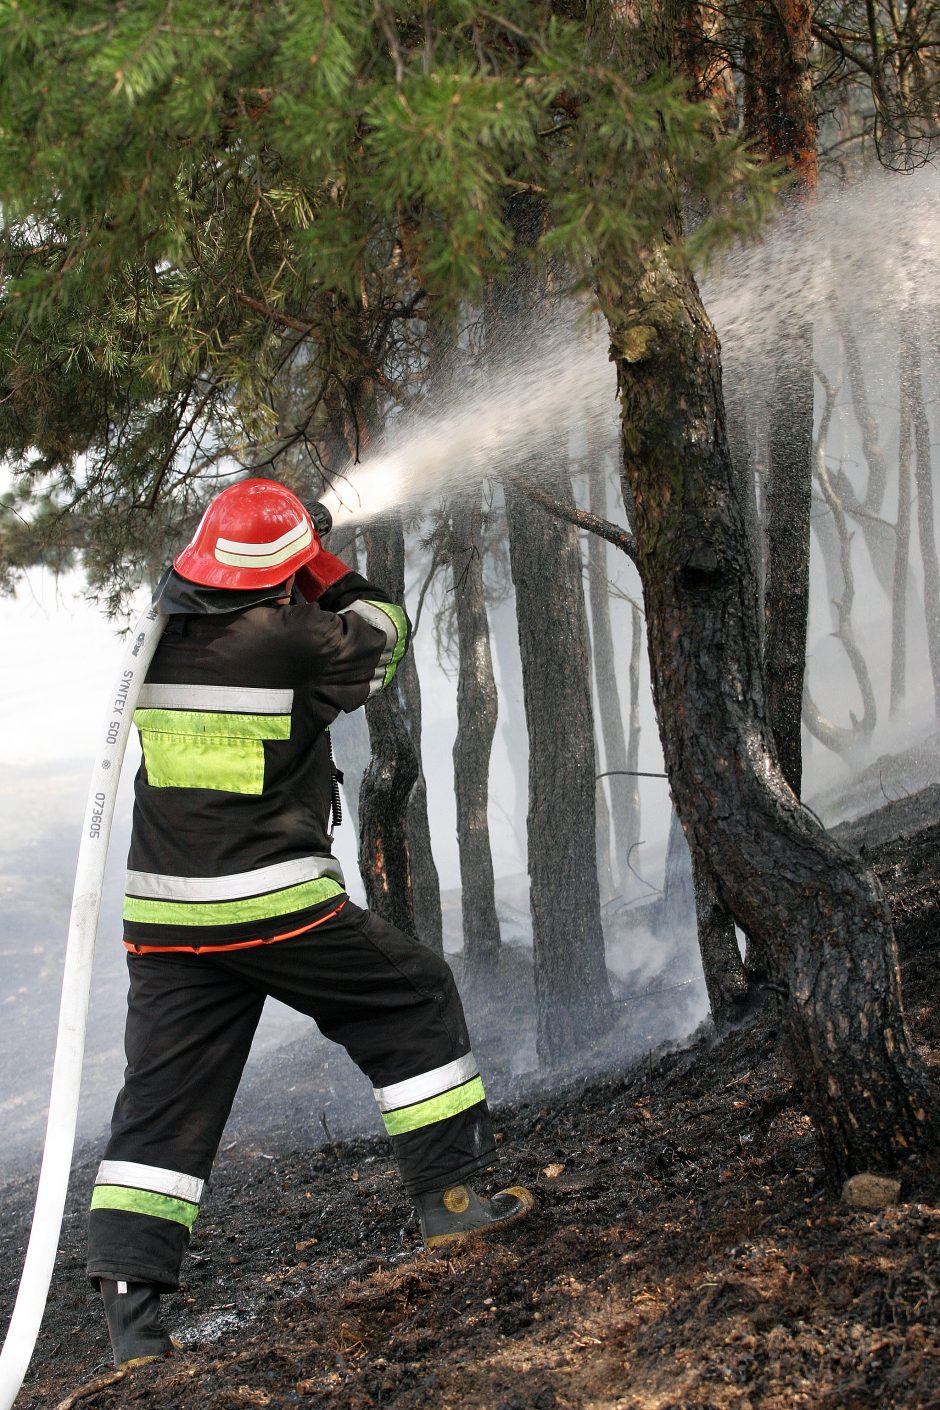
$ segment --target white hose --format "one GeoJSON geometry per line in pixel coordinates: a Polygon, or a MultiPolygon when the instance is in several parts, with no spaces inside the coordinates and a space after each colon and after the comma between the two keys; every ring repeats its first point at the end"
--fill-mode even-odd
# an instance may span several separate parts
{"type": "Polygon", "coordinates": [[[167,619],[152,606],[137,623],[120,668],[106,718],[92,774],[75,877],[45,1143],[30,1236],[18,1293],[0,1359],[0,1410],[10,1410],[22,1384],[35,1347],[53,1271],[69,1179],[77,1117],[92,968],[105,864],[121,768],[138,695],[167,619]]]}

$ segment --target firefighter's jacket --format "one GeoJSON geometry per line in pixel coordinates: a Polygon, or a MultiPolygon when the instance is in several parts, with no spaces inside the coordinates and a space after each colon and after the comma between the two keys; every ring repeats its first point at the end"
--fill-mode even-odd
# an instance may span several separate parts
{"type": "Polygon", "coordinates": [[[230,605],[225,594],[206,594],[214,606],[201,609],[198,592],[191,602],[177,601],[148,673],[134,714],[144,757],[135,784],[135,805],[124,908],[125,945],[136,953],[248,947],[299,933],[332,914],[346,897],[341,869],[331,854],[332,767],[328,728],[340,711],[353,711],[390,682],[407,645],[408,624],[403,610],[356,573],[350,573],[326,591],[318,603],[286,604],[269,597],[241,610],[218,611],[230,605]]]}

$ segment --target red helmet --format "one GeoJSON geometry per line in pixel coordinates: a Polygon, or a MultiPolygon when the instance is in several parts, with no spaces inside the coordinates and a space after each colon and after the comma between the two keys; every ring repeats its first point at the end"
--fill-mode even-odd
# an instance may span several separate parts
{"type": "Polygon", "coordinates": [[[246,589],[279,585],[320,552],[320,542],[309,513],[296,495],[276,481],[251,477],[226,488],[210,503],[189,545],[174,559],[173,568],[189,581],[213,588],[246,589]]]}

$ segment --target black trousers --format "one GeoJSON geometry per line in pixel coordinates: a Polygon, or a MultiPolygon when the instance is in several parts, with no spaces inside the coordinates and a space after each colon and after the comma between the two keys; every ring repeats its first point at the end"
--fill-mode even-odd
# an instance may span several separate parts
{"type": "Polygon", "coordinates": [[[111,1135],[96,1179],[89,1224],[88,1276],[149,1282],[168,1290],[178,1286],[180,1264],[267,995],[311,1016],[325,1036],[341,1044],[371,1081],[406,1189],[413,1195],[459,1182],[489,1163],[495,1151],[491,1121],[472,1052],[461,1002],[449,967],[436,954],[349,901],[339,913],[308,933],[275,943],[222,953],[128,955],[130,982],[125,1044],[128,1068],[112,1117],[111,1135]]]}

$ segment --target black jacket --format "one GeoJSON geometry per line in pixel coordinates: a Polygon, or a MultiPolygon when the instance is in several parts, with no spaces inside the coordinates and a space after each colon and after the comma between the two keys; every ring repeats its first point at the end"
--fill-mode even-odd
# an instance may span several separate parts
{"type": "Polygon", "coordinates": [[[264,943],[301,930],[330,914],[346,899],[341,869],[331,854],[330,817],[332,778],[328,726],[340,711],[353,711],[390,682],[407,645],[408,626],[404,611],[358,575],[351,572],[327,591],[317,604],[285,604],[269,598],[240,609],[219,612],[213,595],[179,606],[169,593],[171,615],[134,712],[144,752],[135,787],[136,796],[124,911],[125,944],[135,951],[196,950],[264,943]]]}

